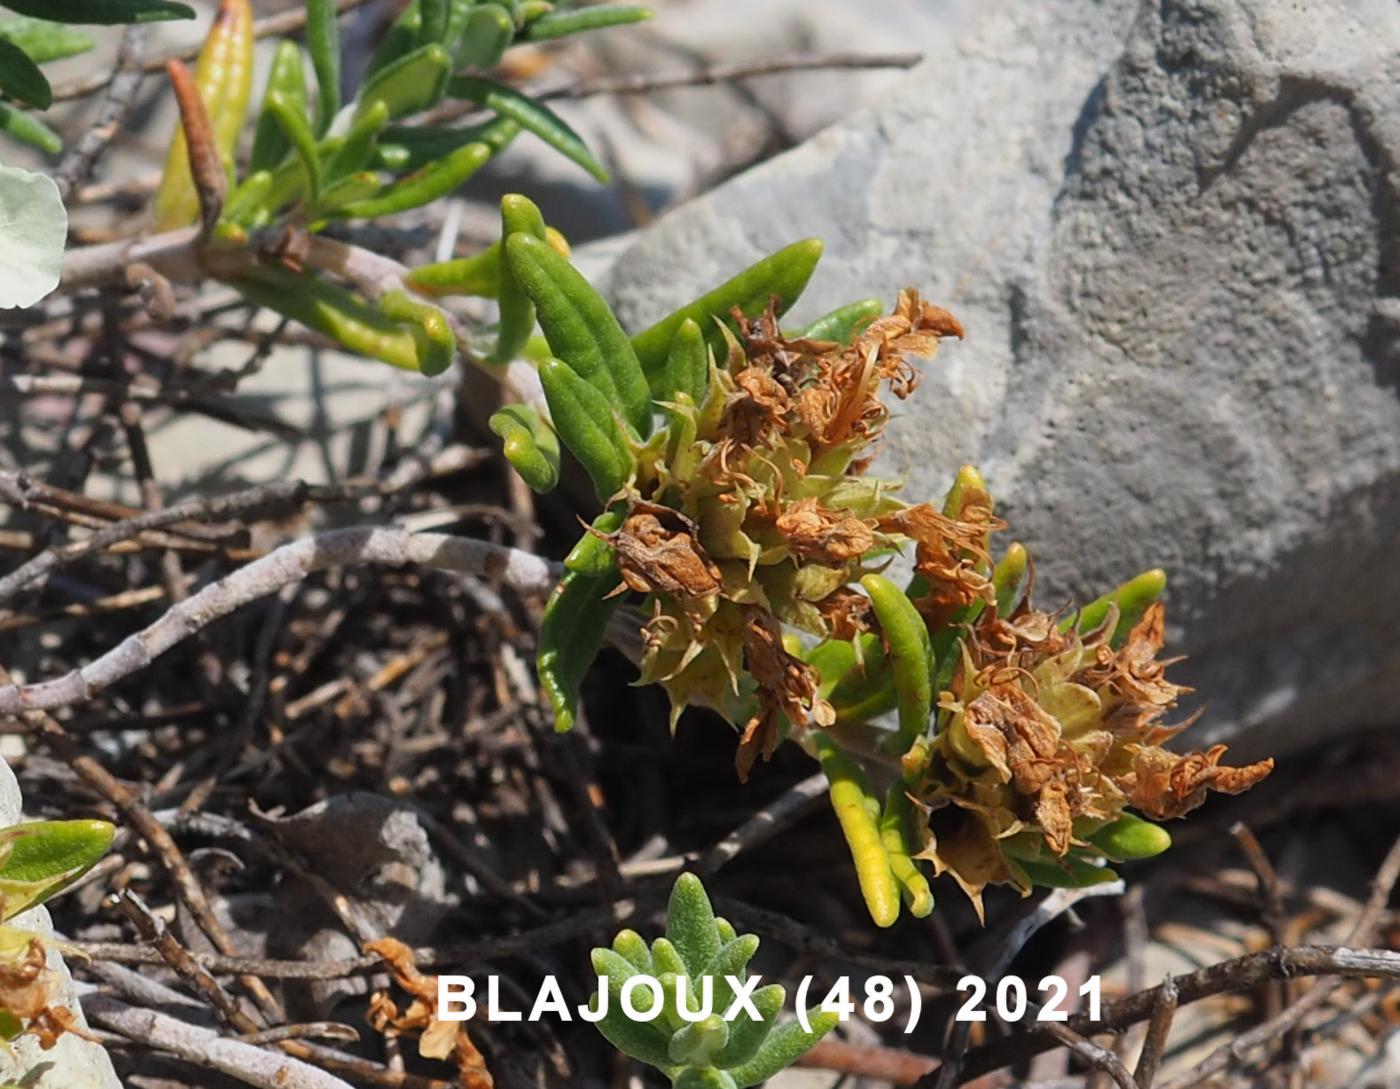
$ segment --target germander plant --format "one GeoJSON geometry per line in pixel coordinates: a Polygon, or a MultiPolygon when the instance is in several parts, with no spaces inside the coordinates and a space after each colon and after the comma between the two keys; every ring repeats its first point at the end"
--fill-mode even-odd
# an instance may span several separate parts
{"type": "Polygon", "coordinates": [[[1044,612],[1031,601],[1032,561],[1023,546],[993,547],[1003,527],[981,476],[965,467],[944,498],[912,497],[867,470],[892,404],[910,397],[943,339],[962,336],[956,318],[908,289],[888,312],[877,300],[854,303],[801,330],[780,325],[815,269],[822,247],[811,239],[784,248],[647,329],[631,335],[570,261],[567,244],[525,197],[504,198],[500,242],[473,256],[409,269],[326,233],[334,223],[381,219],[452,192],[521,131],[530,130],[597,175],[601,170],[576,135],[549,109],[485,75],[508,45],[644,17],[644,9],[418,0],[393,27],[352,102],[341,104],[334,4],[309,2],[306,42],[319,91],[309,95],[300,46],[283,42],[264,93],[248,162],[235,155],[251,90],[251,15],[246,0],[223,0],[195,72],[170,64],[182,118],[154,210],[161,241],[148,243],[128,279],[158,305],[162,279],[216,278],[367,357],[432,375],[463,359],[537,374],[538,396],[512,381],[518,399],[491,420],[520,476],[539,492],[556,487],[566,449],[591,479],[601,511],[571,553],[542,620],[537,668],[561,731],[573,723],[580,686],[622,601],[641,610],[641,681],[666,687],[675,717],[689,704],[709,705],[737,726],[740,777],[788,739],[820,761],[874,921],[891,925],[903,899],[917,916],[933,908],[927,873],[952,875],[979,910],[986,886],[1082,885],[1113,878],[1108,862],[1154,854],[1170,842],[1156,821],[1185,814],[1211,790],[1242,791],[1269,773],[1271,761],[1230,769],[1220,748],[1177,756],[1162,746],[1178,729],[1163,723],[1183,690],[1163,675],[1162,573],[1150,572],[1083,608],[1044,612]],[[445,128],[422,116],[451,96],[482,106],[484,119],[445,128]],[[465,321],[457,301],[466,295],[496,300],[499,318],[491,328],[465,321]],[[916,576],[902,587],[887,577],[897,555],[911,559],[916,576]]]}
{"type": "Polygon", "coordinates": [[[567,572],[544,612],[537,666],[561,730],[573,722],[579,689],[617,605],[628,596],[643,610],[641,680],[667,689],[674,720],[688,704],[711,706],[737,726],[740,777],[788,738],[819,759],[874,922],[890,926],[904,901],[917,916],[934,906],[924,867],[953,876],[981,914],[985,886],[1080,886],[1116,878],[1105,863],[1154,855],[1171,842],[1156,820],[1182,816],[1214,790],[1240,792],[1269,774],[1271,760],[1236,769],[1220,764],[1224,746],[1177,756],[1162,745],[1180,729],[1162,723],[1184,690],[1163,674],[1163,573],[1150,571],[1082,609],[1045,612],[1031,602],[1032,560],[1019,543],[997,554],[990,538],[1003,527],[980,474],[965,466],[941,503],[905,500],[897,482],[868,475],[870,457],[895,401],[907,400],[920,382],[914,358],[932,359],[943,339],[963,335],[956,318],[908,289],[886,315],[872,302],[854,303],[804,329],[784,330],[779,320],[812,275],[822,247],[811,239],[785,248],[635,336],[628,336],[603,299],[545,238],[532,211],[527,229],[508,229],[501,243],[501,296],[518,291],[533,307],[550,354],[537,366],[550,421],[516,405],[495,418],[509,457],[532,487],[547,491],[558,478],[558,439],[586,470],[604,509],[565,561],[567,572]],[[898,553],[910,555],[915,575],[903,588],[883,574],[898,553]]]}
{"type": "MultiPolygon", "coordinates": [[[[352,100],[342,102],[339,33],[335,0],[307,0],[305,43],[280,42],[262,94],[247,159],[238,156],[252,96],[254,29],[250,0],[221,0],[193,71],[175,59],[166,65],[181,114],[152,210],[155,235],[126,276],[157,314],[171,309],[171,284],[213,278],[230,284],[248,300],[316,329],[359,355],[430,375],[445,371],[461,351],[503,362],[523,346],[508,319],[492,338],[435,301],[445,295],[498,295],[495,252],[471,262],[421,268],[412,286],[403,282],[409,270],[369,250],[328,236],[327,227],[377,220],[413,210],[453,193],[522,132],[531,132],[601,180],[608,176],[575,132],[548,106],[488,75],[510,47],[648,19],[648,9],[618,4],[571,9],[538,0],[480,4],[472,0],[413,0],[385,36],[352,100]],[[433,121],[431,110],[455,120],[454,100],[468,107],[465,124],[433,121]]],[[[567,252],[563,237],[550,233],[549,243],[567,252]]]]}

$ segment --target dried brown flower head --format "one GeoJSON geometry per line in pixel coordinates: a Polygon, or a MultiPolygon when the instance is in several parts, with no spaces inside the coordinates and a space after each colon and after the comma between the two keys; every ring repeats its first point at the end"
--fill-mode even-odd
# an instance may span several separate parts
{"type": "Polygon", "coordinates": [[[1043,862],[1058,864],[1087,844],[1084,837],[1133,808],[1157,819],[1180,816],[1201,803],[1210,789],[1237,794],[1269,775],[1271,759],[1242,768],[1221,767],[1222,745],[1203,753],[1172,754],[1159,746],[1180,729],[1160,724],[1185,689],[1168,681],[1157,655],[1163,643],[1164,609],[1155,602],[1116,649],[1110,640],[1118,621],[1116,608],[1096,631],[1081,635],[1027,604],[1005,621],[988,608],[963,641],[963,657],[950,691],[943,693],[933,754],[918,790],[929,812],[929,832],[923,855],[956,878],[981,912],[981,892],[988,883],[1011,882],[1029,892],[1026,866],[1043,862]]]}
{"type": "MultiPolygon", "coordinates": [[[[892,313],[870,324],[849,345],[784,335],[773,305],[755,319],[734,314],[738,330],[721,365],[714,367],[703,404],[673,406],[673,425],[641,448],[625,525],[611,538],[626,587],[650,595],[652,615],[646,626],[642,680],[666,686],[676,715],[689,701],[706,704],[745,724],[738,762],[741,775],[778,743],[784,719],[800,729],[826,719],[810,670],[781,646],[783,624],[818,638],[847,637],[870,628],[868,601],[853,588],[871,555],[895,550],[914,525],[898,521],[894,483],[865,477],[861,465],[889,417],[882,393],[904,398],[917,386],[918,374],[905,355],[933,355],[942,336],[962,335],[955,319],[906,290],[892,313]],[[752,695],[740,689],[745,674],[757,683],[752,695]]],[[[972,562],[953,558],[946,565],[962,583],[971,581],[972,562]]],[[[949,547],[985,534],[985,525],[963,526],[949,547]]],[[[950,599],[963,591],[939,590],[950,599]]]]}

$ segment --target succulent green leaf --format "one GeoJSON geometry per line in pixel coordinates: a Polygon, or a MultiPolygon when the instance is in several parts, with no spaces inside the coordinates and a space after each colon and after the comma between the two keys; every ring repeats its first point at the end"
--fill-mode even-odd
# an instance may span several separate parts
{"type": "Polygon", "coordinates": [[[367,67],[364,79],[368,81],[384,68],[397,61],[422,45],[431,43],[421,38],[422,16],[420,0],[412,0],[403,9],[380,40],[367,67]]]}
{"type": "Polygon", "coordinates": [[[393,119],[428,108],[442,99],[451,68],[451,56],[441,44],[433,43],[416,49],[387,65],[368,79],[360,93],[355,115],[361,116],[379,102],[383,102],[393,119]]]}
{"type": "MultiPolygon", "coordinates": [[[[499,320],[496,344],[490,362],[508,363],[521,353],[536,328],[536,308],[530,296],[521,285],[510,262],[500,268],[499,297],[499,320]]],[[[502,245],[518,232],[542,241],[546,239],[546,226],[539,208],[526,197],[516,194],[507,194],[501,201],[502,231],[502,245]]]]}
{"type": "Polygon", "coordinates": [[[746,934],[726,940],[720,932],[716,921],[716,932],[720,938],[721,944],[711,960],[705,962],[699,971],[700,975],[711,975],[721,979],[727,976],[740,978],[746,975],[745,969],[756,953],[760,943],[756,935],[746,934]]]}
{"type": "Polygon", "coordinates": [[[624,958],[642,973],[653,974],[654,968],[650,951],[644,939],[635,930],[625,929],[617,934],[612,945],[612,950],[624,958]]]}
{"type": "Polygon", "coordinates": [[[379,309],[390,319],[408,328],[416,343],[419,369],[425,375],[434,376],[448,370],[457,356],[456,337],[445,315],[437,307],[414,298],[402,290],[387,292],[379,301],[379,309]]]}
{"type": "Polygon", "coordinates": [[[685,320],[695,321],[705,331],[707,342],[718,358],[722,358],[725,350],[723,335],[716,326],[716,320],[729,323],[732,309],[737,307],[750,318],[762,312],[771,298],[777,297],[779,315],[791,307],[807,284],[821,256],[822,244],[819,239],[808,239],[788,246],[763,259],[688,305],[674,312],[632,338],[632,346],[655,396],[664,398],[666,363],[674,337],[685,320]]]}
{"type": "Polygon", "coordinates": [[[681,394],[687,395],[694,406],[702,403],[708,385],[710,363],[709,350],[700,327],[694,320],[686,319],[678,328],[669,350],[665,367],[662,392],[656,399],[663,401],[673,401],[681,394]]]}
{"type": "Polygon", "coordinates": [[[324,215],[333,215],[343,207],[366,200],[378,194],[383,188],[380,175],[371,171],[361,171],[340,178],[327,184],[320,194],[319,211],[324,215]]]}
{"type": "Polygon", "coordinates": [[[447,43],[451,11],[451,0],[419,0],[420,18],[419,40],[420,44],[443,44],[447,43]]]}
{"type": "Polygon", "coordinates": [[[624,487],[632,472],[635,460],[611,403],[607,397],[563,362],[550,357],[537,366],[554,427],[560,438],[588,474],[601,501],[608,502],[624,487]]]}
{"type": "Polygon", "coordinates": [[[886,851],[891,872],[900,886],[903,901],[915,918],[926,918],[933,910],[934,900],[928,880],[912,857],[910,827],[913,817],[912,809],[902,781],[896,781],[887,792],[879,823],[881,839],[886,851]]]}
{"type": "Polygon", "coordinates": [[[560,453],[557,437],[552,429],[532,407],[515,404],[506,406],[492,415],[489,421],[489,428],[503,440],[503,451],[507,459],[534,492],[547,493],[557,485],[559,477],[560,453]]]}
{"type": "Polygon", "coordinates": [[[549,599],[542,619],[536,661],[538,677],[555,714],[555,730],[562,733],[571,729],[575,719],[581,682],[601,647],[607,624],[616,608],[617,599],[606,596],[618,585],[620,578],[615,571],[597,578],[568,572],[549,599]]]}
{"type": "Polygon", "coordinates": [[[1070,855],[1056,862],[1007,859],[1013,870],[1018,866],[1033,885],[1054,888],[1083,888],[1112,882],[1118,879],[1117,873],[1110,868],[1096,866],[1089,862],[1070,855]]]}
{"type": "Polygon", "coordinates": [[[996,597],[997,615],[1002,618],[1010,616],[1022,600],[1029,587],[1030,575],[1029,555],[1023,544],[1014,543],[1009,546],[993,571],[993,586],[996,597]]]}
{"type": "Polygon", "coordinates": [[[279,91],[273,91],[266,96],[263,109],[270,114],[288,142],[296,152],[301,167],[307,205],[314,208],[318,206],[321,183],[321,153],[307,117],[294,101],[279,91]]]}
{"type": "Polygon", "coordinates": [[[381,137],[377,151],[378,164],[396,172],[419,169],[447,156],[467,144],[482,143],[490,147],[497,155],[520,133],[520,127],[508,118],[496,117],[482,123],[458,127],[428,125],[418,126],[391,126],[381,137]]]}
{"type": "Polygon", "coordinates": [[[855,643],[842,639],[826,639],[807,649],[803,655],[804,661],[816,671],[819,681],[818,696],[827,699],[840,681],[858,667],[855,643]]]}
{"type": "Polygon", "coordinates": [[[547,106],[510,87],[481,77],[457,76],[449,81],[448,96],[469,100],[515,122],[522,128],[534,134],[601,182],[609,182],[609,175],[588,149],[581,137],[556,113],[547,106]]]}
{"type": "Polygon", "coordinates": [[[525,26],[521,34],[523,41],[539,41],[565,37],[576,33],[634,23],[652,18],[654,13],[649,8],[627,5],[600,5],[580,9],[551,12],[534,19],[525,26]]]}
{"type": "Polygon", "coordinates": [[[829,783],[829,797],[850,852],[864,900],[873,921],[881,928],[891,926],[899,915],[900,894],[878,826],[880,803],[858,765],[824,735],[814,732],[812,742],[829,783]]]}
{"type": "Polygon", "coordinates": [[[680,1071],[673,1085],[673,1089],[736,1089],[733,1077],[726,1071],[710,1067],[689,1067],[680,1071]]]}
{"type": "Polygon", "coordinates": [[[611,509],[600,514],[591,525],[592,532],[586,532],[578,541],[564,560],[566,570],[593,576],[601,576],[615,570],[615,557],[613,547],[605,538],[619,530],[625,516],[621,510],[611,509]]]}
{"type": "Polygon", "coordinates": [[[855,723],[866,722],[896,707],[898,699],[892,670],[880,638],[870,633],[863,633],[856,638],[860,649],[859,664],[837,679],[829,697],[839,723],[855,723]]]}
{"type": "Polygon", "coordinates": [[[476,6],[467,18],[454,50],[457,65],[465,68],[488,69],[497,65],[515,35],[515,24],[510,12],[503,5],[487,3],[476,6]]]}
{"type": "Polygon", "coordinates": [[[259,266],[238,277],[232,284],[249,300],[299,322],[330,337],[356,353],[406,370],[419,371],[419,346],[412,333],[357,296],[335,283],[275,266],[259,266]]]}
{"type": "Polygon", "coordinates": [[[634,976],[643,973],[650,974],[650,969],[645,970],[618,951],[597,946],[591,952],[591,962],[597,976],[608,979],[610,989],[614,986],[619,987],[634,976]]]}
{"type": "Polygon", "coordinates": [[[340,67],[341,50],[339,26],[335,0],[306,0],[307,17],[305,31],[307,49],[311,57],[318,88],[317,132],[324,134],[341,108],[340,67]]]}
{"type": "Polygon", "coordinates": [[[246,226],[259,214],[265,210],[265,204],[271,192],[274,176],[271,170],[260,170],[249,174],[229,195],[225,202],[223,213],[223,220],[228,223],[246,226]]]}
{"type": "Polygon", "coordinates": [[[681,952],[671,940],[665,937],[654,939],[651,949],[653,961],[658,973],[662,975],[668,974],[677,976],[688,975],[689,971],[681,952]]]}
{"type": "Polygon", "coordinates": [[[0,101],[0,129],[13,138],[36,147],[49,154],[56,154],[62,150],[63,144],[57,133],[31,113],[18,109],[0,101]]]}
{"type": "Polygon", "coordinates": [[[486,298],[497,298],[500,285],[500,243],[496,242],[474,256],[426,265],[412,270],[406,278],[408,285],[422,293],[435,296],[474,296],[486,298]]]}
{"type": "Polygon", "coordinates": [[[651,394],[633,348],[609,306],[580,272],[546,242],[519,232],[505,241],[506,261],[520,285],[535,304],[539,324],[554,354],[606,397],[614,399],[623,418],[643,440],[651,431],[651,394]]]}
{"type": "Polygon", "coordinates": [[[21,15],[67,24],[114,25],[195,18],[195,11],[188,5],[167,0],[5,0],[4,6],[21,15]]]}
{"type": "MultiPolygon", "coordinates": [[[[620,1007],[620,988],[614,990],[610,979],[609,984],[610,997],[607,1012],[596,1024],[601,1034],[619,1051],[642,1062],[668,1070],[672,1067],[668,1049],[669,1034],[660,1030],[655,1022],[634,1021],[627,1017],[620,1007]]],[[[595,995],[590,1004],[592,1011],[596,1014],[599,998],[595,995]]]]}
{"type": "Polygon", "coordinates": [[[1171,835],[1165,828],[1131,814],[1126,814],[1100,828],[1085,838],[1111,859],[1123,861],[1146,859],[1162,853],[1171,846],[1171,835]]]}
{"type": "MultiPolygon", "coordinates": [[[[307,106],[307,94],[301,49],[295,42],[284,40],[278,44],[266,82],[263,99],[265,105],[269,95],[277,92],[291,105],[305,116],[307,106]]],[[[256,124],[253,145],[248,165],[249,172],[270,171],[282,163],[291,148],[290,142],[282,126],[265,106],[256,124]]]]}
{"type": "Polygon", "coordinates": [[[904,751],[929,728],[933,693],[930,638],[922,616],[902,590],[882,574],[868,574],[861,579],[861,584],[869,597],[888,646],[899,710],[899,751],[904,751]]]}
{"type": "Polygon", "coordinates": [[[46,109],[53,104],[52,90],[47,79],[32,58],[20,47],[7,38],[0,35],[0,91],[13,98],[40,109],[46,109]]]}
{"type": "Polygon", "coordinates": [[[1159,599],[1166,587],[1166,574],[1160,569],[1153,569],[1139,575],[1083,607],[1078,614],[1067,617],[1061,624],[1062,632],[1076,627],[1082,634],[1092,631],[1102,625],[1113,605],[1118,607],[1118,621],[1111,639],[1113,646],[1119,646],[1146,612],[1149,606],[1159,599]]]}
{"type": "Polygon", "coordinates": [[[326,158],[325,173],[328,184],[361,170],[369,165],[374,155],[379,137],[387,125],[389,119],[387,106],[382,102],[377,102],[354,120],[343,139],[326,158]]]}
{"type": "Polygon", "coordinates": [[[811,1031],[805,1031],[797,1020],[778,1025],[768,1036],[752,1059],[729,1070],[738,1089],[757,1085],[790,1066],[811,1048],[837,1024],[837,1013],[812,1009],[808,1014],[811,1031]]]}
{"type": "Polygon", "coordinates": [[[0,894],[3,898],[5,919],[10,918],[46,900],[69,885],[101,859],[110,846],[115,830],[109,822],[97,820],[35,822],[5,830],[3,836],[7,843],[8,855],[0,869],[0,894]]]}
{"type": "Polygon", "coordinates": [[[672,1062],[702,1068],[710,1066],[714,1055],[727,1044],[729,1037],[728,1026],[719,1014],[713,1013],[701,1020],[684,1026],[672,1035],[667,1051],[672,1062]]]}
{"type": "Polygon", "coordinates": [[[90,35],[46,19],[21,16],[0,22],[0,35],[24,51],[34,63],[42,64],[89,52],[95,48],[95,41],[90,35]]]}
{"type": "Polygon", "coordinates": [[[711,903],[699,878],[692,873],[682,873],[674,883],[668,906],[666,932],[667,938],[680,954],[686,969],[693,978],[698,978],[701,970],[711,963],[721,950],[721,944],[711,903]]]}
{"type": "Polygon", "coordinates": [[[884,302],[877,298],[870,298],[847,304],[822,316],[800,330],[796,335],[809,339],[834,341],[847,346],[869,323],[883,314],[885,310],[884,302]]]}
{"type": "Polygon", "coordinates": [[[491,158],[492,152],[488,145],[478,143],[462,147],[441,161],[432,164],[384,189],[374,197],[345,205],[334,213],[340,218],[376,218],[406,211],[422,206],[449,194],[475,173],[491,158]]]}
{"type": "Polygon", "coordinates": [[[746,1011],[740,1011],[729,1024],[730,1034],[728,1043],[714,1057],[715,1064],[726,1069],[736,1067],[748,1062],[756,1055],[776,1024],[786,996],[784,986],[775,983],[767,985],[754,992],[749,1001],[761,1016],[756,1020],[750,1017],[746,1011]]]}

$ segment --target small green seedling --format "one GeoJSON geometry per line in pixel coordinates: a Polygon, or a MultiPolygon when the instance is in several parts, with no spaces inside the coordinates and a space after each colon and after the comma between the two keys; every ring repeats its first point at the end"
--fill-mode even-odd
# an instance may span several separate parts
{"type": "Polygon", "coordinates": [[[591,1001],[594,1014],[607,1003],[597,1027],[618,1050],[663,1072],[677,1089],[744,1089],[764,1082],[792,1064],[836,1025],[836,1013],[810,1009],[805,1028],[800,1020],[778,1021],[787,992],[779,983],[752,989],[747,968],[760,943],[753,934],[739,935],[725,919],[716,917],[700,878],[684,873],[675,882],[668,905],[666,934],[649,945],[633,930],[620,931],[610,948],[594,948],[591,959],[602,988],[591,1001]]]}

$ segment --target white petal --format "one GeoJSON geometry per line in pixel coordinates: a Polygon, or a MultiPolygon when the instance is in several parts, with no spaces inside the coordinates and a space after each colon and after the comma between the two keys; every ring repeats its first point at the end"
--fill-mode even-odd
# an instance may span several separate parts
{"type": "Polygon", "coordinates": [[[67,214],[55,183],[47,176],[16,168],[0,166],[0,309],[32,306],[55,289],[59,282],[67,229],[67,214]]]}

